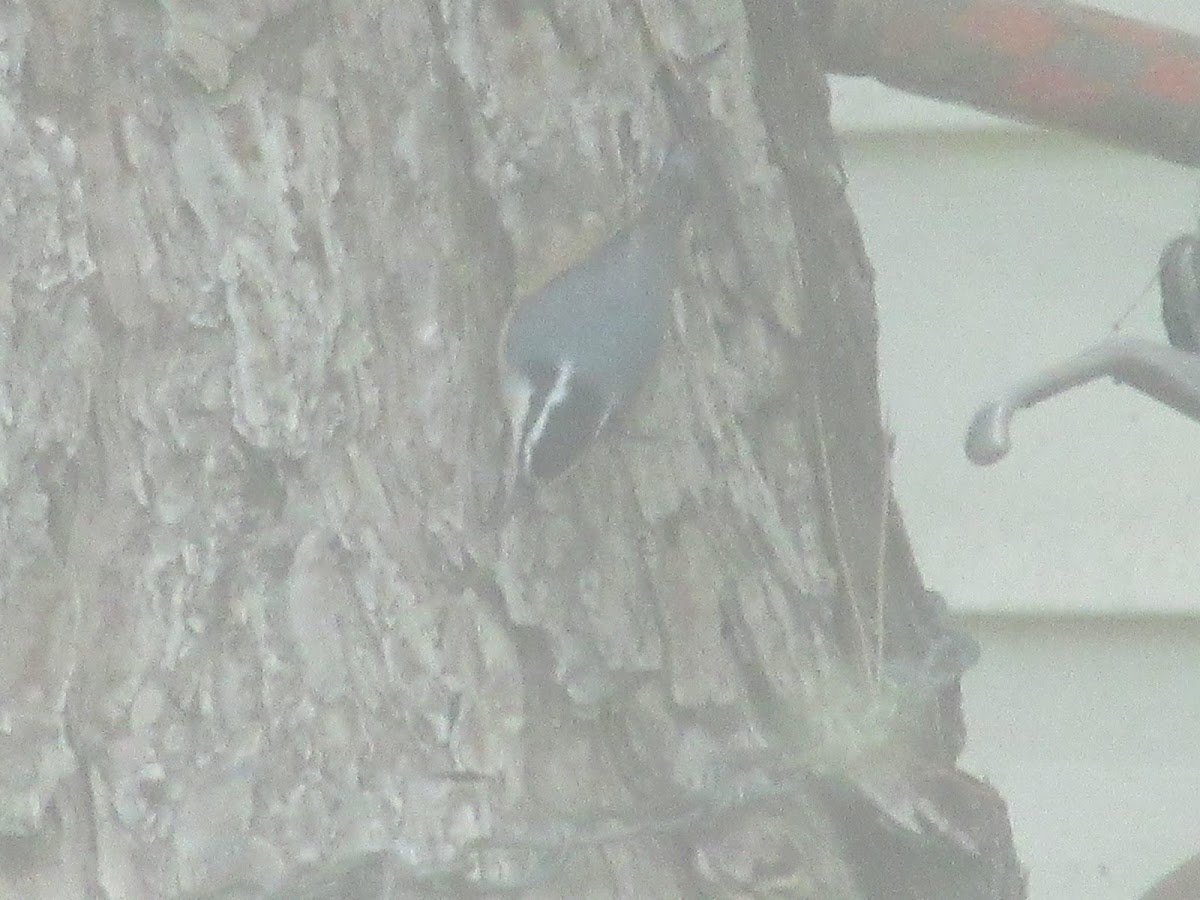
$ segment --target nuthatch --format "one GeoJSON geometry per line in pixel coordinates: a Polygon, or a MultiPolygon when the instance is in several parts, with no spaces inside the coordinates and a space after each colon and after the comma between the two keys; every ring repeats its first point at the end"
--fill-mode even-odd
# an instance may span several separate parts
{"type": "Polygon", "coordinates": [[[511,435],[509,490],[532,479],[551,480],[575,464],[614,410],[634,395],[657,359],[667,328],[676,273],[680,229],[695,199],[698,162],[695,149],[678,144],[667,155],[650,188],[639,218],[577,265],[555,278],[540,291],[515,303],[501,334],[499,361],[511,435]]]}

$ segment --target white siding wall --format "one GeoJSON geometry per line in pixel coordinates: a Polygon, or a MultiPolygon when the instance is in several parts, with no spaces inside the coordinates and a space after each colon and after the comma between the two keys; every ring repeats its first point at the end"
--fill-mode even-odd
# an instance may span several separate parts
{"type": "MultiPolygon", "coordinates": [[[[1163,341],[1154,276],[1159,250],[1174,235],[1196,227],[1200,198],[1198,173],[1069,137],[1016,126],[956,108],[900,96],[873,83],[837,78],[834,116],[842,131],[852,197],[879,280],[881,391],[897,444],[894,475],[900,500],[926,579],[974,622],[985,656],[964,682],[969,735],[966,766],[996,783],[1009,800],[1019,850],[1031,874],[1031,900],[1129,900],[1200,846],[1200,427],[1122,387],[1098,382],[1016,416],[1010,455],[990,470],[973,467],[963,457],[962,438],[974,409],[1006,383],[1103,338],[1126,307],[1141,297],[1125,329],[1163,341]]],[[[1200,5],[1193,0],[1124,3],[1125,13],[1200,33],[1200,5]]]]}

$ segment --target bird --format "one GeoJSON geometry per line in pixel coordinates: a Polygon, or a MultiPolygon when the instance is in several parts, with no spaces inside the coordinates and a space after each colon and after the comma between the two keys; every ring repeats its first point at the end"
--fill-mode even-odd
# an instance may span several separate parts
{"type": "Polygon", "coordinates": [[[677,143],[667,152],[636,219],[584,259],[535,292],[514,302],[501,333],[498,361],[510,443],[506,479],[510,496],[518,486],[551,481],[566,472],[583,456],[613,412],[632,397],[647,378],[659,356],[669,324],[671,299],[677,276],[681,227],[696,204],[699,167],[698,151],[688,143],[677,143]]]}

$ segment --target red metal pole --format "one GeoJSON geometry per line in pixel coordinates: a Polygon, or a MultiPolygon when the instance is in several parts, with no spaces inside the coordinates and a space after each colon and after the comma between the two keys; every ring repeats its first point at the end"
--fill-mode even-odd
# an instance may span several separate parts
{"type": "Polygon", "coordinates": [[[1066,128],[1191,167],[1200,167],[1200,37],[1110,14],[1081,5],[1040,0],[833,0],[832,28],[826,57],[827,69],[839,73],[870,76],[905,91],[967,104],[1007,117],[1058,128],[1066,128]]]}

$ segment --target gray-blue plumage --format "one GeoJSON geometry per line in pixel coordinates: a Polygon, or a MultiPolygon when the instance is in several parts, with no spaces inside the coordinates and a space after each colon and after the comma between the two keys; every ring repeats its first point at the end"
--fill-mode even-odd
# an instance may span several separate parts
{"type": "Polygon", "coordinates": [[[632,226],[620,232],[582,262],[551,281],[544,289],[517,303],[506,326],[502,342],[505,393],[514,432],[515,463],[526,475],[549,479],[571,467],[611,413],[638,389],[657,360],[668,325],[678,259],[679,231],[696,196],[697,162],[694,149],[679,145],[669,152],[647,195],[642,212],[632,226]]]}

